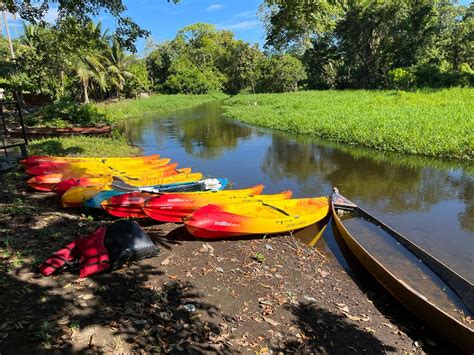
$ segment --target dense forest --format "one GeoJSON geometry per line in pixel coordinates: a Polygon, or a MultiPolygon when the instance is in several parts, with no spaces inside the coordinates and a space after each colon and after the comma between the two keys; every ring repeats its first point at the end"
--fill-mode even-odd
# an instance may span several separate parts
{"type": "Polygon", "coordinates": [[[236,39],[231,31],[217,29],[211,24],[199,23],[188,26],[179,31],[174,39],[158,44],[148,41],[145,55],[139,56],[133,53],[135,37],[148,34],[125,22],[130,27],[128,32],[119,26],[116,33],[110,33],[84,16],[62,16],[54,25],[35,21],[31,14],[20,38],[14,40],[16,59],[12,61],[7,40],[0,38],[0,86],[29,92],[46,94],[54,100],[65,98],[86,102],[111,98],[134,97],[143,92],[203,94],[221,91],[230,94],[245,92],[286,92],[301,89],[340,89],[355,88],[374,89],[391,88],[400,89],[435,88],[457,86],[472,86],[474,82],[473,60],[474,16],[474,5],[464,6],[452,1],[427,0],[371,1],[319,1],[301,2],[277,0],[265,0],[261,8],[261,16],[267,31],[265,48],[236,39]]]}

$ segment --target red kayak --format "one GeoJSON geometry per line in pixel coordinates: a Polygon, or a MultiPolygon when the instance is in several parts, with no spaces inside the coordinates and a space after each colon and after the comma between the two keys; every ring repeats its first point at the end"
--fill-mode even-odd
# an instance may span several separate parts
{"type": "Polygon", "coordinates": [[[36,155],[30,156],[22,160],[21,163],[27,168],[43,163],[64,163],[87,162],[91,162],[112,163],[132,161],[142,161],[144,162],[158,159],[160,157],[159,153],[147,156],[129,157],[106,157],[102,158],[94,157],[68,157],[46,156],[36,155]]]}
{"type": "Polygon", "coordinates": [[[293,192],[289,191],[285,191],[278,194],[268,195],[260,195],[263,189],[263,185],[258,185],[252,188],[243,190],[229,190],[206,193],[191,193],[187,194],[181,193],[172,193],[152,198],[146,201],[142,209],[150,218],[163,222],[182,222],[183,218],[187,217],[201,207],[211,204],[234,203],[240,203],[260,201],[266,201],[281,200],[291,198],[293,192]]]}
{"type": "Polygon", "coordinates": [[[102,202],[101,205],[108,213],[114,216],[122,218],[130,217],[135,218],[145,218],[148,216],[143,212],[142,208],[145,202],[149,199],[157,196],[156,194],[141,192],[132,192],[125,194],[114,196],[109,199],[102,202]]]}
{"type": "Polygon", "coordinates": [[[70,177],[86,176],[104,174],[113,173],[119,175],[119,174],[132,173],[136,171],[143,171],[144,168],[152,170],[171,170],[177,167],[178,163],[171,163],[164,165],[145,164],[133,167],[129,167],[125,166],[116,168],[114,167],[106,166],[99,168],[76,167],[72,167],[68,165],[60,166],[50,163],[43,163],[34,166],[26,170],[27,174],[35,176],[39,176],[49,174],[57,174],[70,175],[70,177]]]}

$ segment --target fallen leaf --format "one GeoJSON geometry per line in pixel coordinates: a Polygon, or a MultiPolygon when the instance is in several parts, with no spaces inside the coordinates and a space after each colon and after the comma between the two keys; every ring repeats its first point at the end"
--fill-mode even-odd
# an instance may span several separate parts
{"type": "Polygon", "coordinates": [[[273,326],[277,326],[281,324],[268,317],[265,317],[264,315],[263,319],[268,323],[273,326]]]}
{"type": "Polygon", "coordinates": [[[78,297],[81,298],[85,300],[87,300],[91,299],[95,297],[93,294],[85,294],[78,297]]]}
{"type": "Polygon", "coordinates": [[[160,263],[162,266],[165,266],[169,264],[170,263],[170,259],[173,257],[171,256],[167,258],[160,263]]]}
{"type": "Polygon", "coordinates": [[[356,321],[362,321],[366,322],[370,320],[370,317],[366,316],[361,317],[357,316],[350,315],[350,314],[345,312],[344,314],[350,319],[356,321]]]}

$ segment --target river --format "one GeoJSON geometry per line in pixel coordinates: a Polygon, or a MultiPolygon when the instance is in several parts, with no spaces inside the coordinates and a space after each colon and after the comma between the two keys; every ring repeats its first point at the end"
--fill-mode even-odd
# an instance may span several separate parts
{"type": "MultiPolygon", "coordinates": [[[[187,110],[179,111],[160,117],[151,115],[123,121],[123,130],[131,141],[142,148],[145,154],[159,153],[179,163],[181,167],[190,167],[212,177],[226,177],[232,182],[232,188],[243,188],[260,183],[264,184],[266,194],[291,189],[294,197],[330,195],[333,186],[339,187],[341,193],[390,226],[397,230],[470,280],[474,282],[474,165],[470,163],[388,153],[333,142],[309,136],[297,135],[251,126],[223,118],[221,105],[216,101],[187,110]]],[[[344,267],[348,267],[333,237],[331,228],[327,228],[317,247],[336,257],[344,267]]]]}

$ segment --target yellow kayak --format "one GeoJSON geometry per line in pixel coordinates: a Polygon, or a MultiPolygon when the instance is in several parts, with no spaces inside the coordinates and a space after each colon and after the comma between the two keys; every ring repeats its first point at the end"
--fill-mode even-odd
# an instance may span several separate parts
{"type": "Polygon", "coordinates": [[[184,221],[189,232],[197,237],[204,238],[219,238],[233,236],[252,234],[266,234],[287,232],[306,227],[324,218],[329,212],[329,202],[327,197],[293,199],[273,201],[265,201],[235,204],[209,205],[200,208],[184,221]]]}
{"type": "MultiPolygon", "coordinates": [[[[62,196],[61,200],[63,207],[81,207],[84,201],[94,196],[101,191],[105,191],[113,189],[112,188],[109,181],[108,183],[98,184],[90,186],[77,186],[69,188],[62,196]]],[[[150,186],[175,183],[178,182],[190,182],[202,180],[202,173],[190,173],[188,174],[180,174],[168,177],[145,179],[139,181],[129,182],[136,186],[150,186]]]]}

